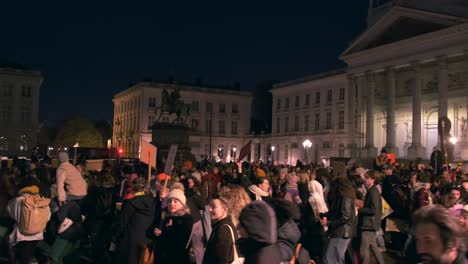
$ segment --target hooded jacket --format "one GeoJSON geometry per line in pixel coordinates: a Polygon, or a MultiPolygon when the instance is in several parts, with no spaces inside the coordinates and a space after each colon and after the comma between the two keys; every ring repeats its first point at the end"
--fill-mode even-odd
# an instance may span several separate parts
{"type": "Polygon", "coordinates": [[[289,220],[279,228],[278,233],[278,240],[277,244],[279,248],[282,261],[289,261],[294,255],[296,246],[299,241],[301,237],[301,233],[297,225],[293,220],[289,220]]]}
{"type": "Polygon", "coordinates": [[[239,239],[238,243],[241,254],[246,258],[244,264],[271,264],[280,263],[281,258],[277,245],[276,247],[277,237],[277,223],[275,214],[273,209],[264,201],[253,201],[242,210],[239,217],[239,223],[245,230],[249,237],[239,239]]]}
{"type": "Polygon", "coordinates": [[[124,236],[124,241],[125,241],[131,244],[142,245],[146,245],[149,241],[147,234],[152,224],[154,213],[155,207],[154,203],[154,199],[147,195],[140,195],[126,201],[123,206],[121,218],[121,227],[123,228],[124,236]]]}

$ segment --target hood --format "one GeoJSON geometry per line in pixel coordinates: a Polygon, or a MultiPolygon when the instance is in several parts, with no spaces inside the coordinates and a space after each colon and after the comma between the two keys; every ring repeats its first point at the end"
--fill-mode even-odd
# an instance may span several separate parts
{"type": "Polygon", "coordinates": [[[135,208],[135,210],[141,214],[148,216],[152,216],[153,211],[154,207],[154,199],[146,195],[140,195],[142,196],[137,196],[127,201],[129,205],[135,208]]]}
{"type": "Polygon", "coordinates": [[[278,231],[278,243],[282,260],[286,260],[291,259],[294,255],[296,245],[299,241],[301,237],[301,233],[298,227],[292,219],[280,227],[278,231]]]}
{"type": "Polygon", "coordinates": [[[245,207],[241,212],[239,218],[239,222],[246,231],[249,238],[261,243],[272,244],[276,243],[277,239],[277,225],[276,216],[274,211],[266,202],[262,201],[253,201],[245,207]]]}

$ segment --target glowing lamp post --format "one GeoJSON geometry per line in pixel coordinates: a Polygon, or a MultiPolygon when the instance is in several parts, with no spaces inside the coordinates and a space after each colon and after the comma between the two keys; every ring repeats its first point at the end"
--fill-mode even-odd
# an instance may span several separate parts
{"type": "Polygon", "coordinates": [[[305,150],[305,159],[307,164],[309,163],[308,160],[308,149],[312,146],[312,142],[308,139],[307,139],[303,142],[303,146],[305,150]]]}
{"type": "Polygon", "coordinates": [[[273,165],[274,163],[274,156],[275,146],[271,146],[271,159],[273,165]]]}

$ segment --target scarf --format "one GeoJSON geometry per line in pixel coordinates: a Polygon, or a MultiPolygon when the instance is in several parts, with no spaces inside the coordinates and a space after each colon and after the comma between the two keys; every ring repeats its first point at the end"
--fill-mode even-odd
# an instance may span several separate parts
{"type": "Polygon", "coordinates": [[[262,200],[262,197],[268,197],[269,195],[269,193],[264,191],[261,189],[256,185],[251,185],[247,188],[254,194],[255,194],[255,200],[262,200]]]}

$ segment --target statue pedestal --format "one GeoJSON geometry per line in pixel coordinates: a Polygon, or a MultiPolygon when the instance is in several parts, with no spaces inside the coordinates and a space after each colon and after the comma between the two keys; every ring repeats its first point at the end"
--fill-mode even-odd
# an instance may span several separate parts
{"type": "Polygon", "coordinates": [[[408,150],[408,159],[411,160],[415,160],[418,158],[426,159],[426,148],[421,145],[419,145],[413,144],[409,146],[407,152],[408,150]]]}
{"type": "Polygon", "coordinates": [[[189,160],[193,162],[196,161],[195,157],[191,152],[189,137],[190,128],[183,124],[175,124],[164,122],[156,122],[152,127],[152,144],[158,147],[157,161],[158,165],[158,169],[165,167],[163,164],[167,158],[170,148],[173,143],[178,145],[177,153],[175,161],[176,166],[181,165],[184,161],[189,160]]]}
{"type": "Polygon", "coordinates": [[[466,137],[462,138],[455,144],[455,159],[459,161],[468,161],[468,138],[466,137]]]}

